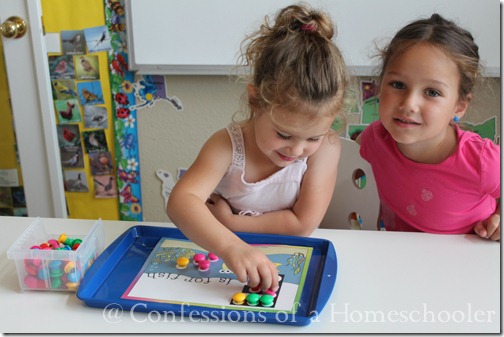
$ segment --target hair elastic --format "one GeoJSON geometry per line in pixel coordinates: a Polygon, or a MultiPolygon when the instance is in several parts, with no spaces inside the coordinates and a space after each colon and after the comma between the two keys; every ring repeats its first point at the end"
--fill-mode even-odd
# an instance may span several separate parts
{"type": "Polygon", "coordinates": [[[457,116],[456,115],[453,119],[455,123],[459,122],[460,118],[457,116]]]}
{"type": "Polygon", "coordinates": [[[318,29],[317,28],[314,24],[305,24],[301,25],[300,29],[303,31],[314,32],[318,29]]]}

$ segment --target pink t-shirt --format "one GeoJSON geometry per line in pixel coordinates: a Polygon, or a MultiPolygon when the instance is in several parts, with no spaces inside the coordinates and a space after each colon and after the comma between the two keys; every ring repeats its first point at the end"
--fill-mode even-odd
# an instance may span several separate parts
{"type": "Polygon", "coordinates": [[[380,122],[376,121],[368,126],[362,133],[360,155],[371,164],[375,178],[380,199],[382,220],[387,230],[404,231],[418,231],[449,234],[473,233],[473,227],[478,221],[488,218],[496,210],[496,199],[500,197],[500,148],[488,139],[483,139],[475,133],[463,131],[457,126],[458,146],[455,153],[439,164],[425,164],[412,161],[402,155],[393,139],[380,122]]]}

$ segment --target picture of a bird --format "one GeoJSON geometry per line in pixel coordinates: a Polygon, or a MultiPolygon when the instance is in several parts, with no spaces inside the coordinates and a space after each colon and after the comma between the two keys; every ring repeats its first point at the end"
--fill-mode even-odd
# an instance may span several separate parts
{"type": "Polygon", "coordinates": [[[76,166],[79,160],[79,154],[77,151],[74,155],[67,160],[62,160],[62,162],[63,166],[67,166],[65,167],[72,166],[70,167],[76,166]]]}
{"type": "Polygon", "coordinates": [[[72,98],[77,97],[77,93],[71,89],[69,88],[60,81],[53,81],[53,87],[60,96],[66,97],[70,96],[72,98]]]}
{"type": "Polygon", "coordinates": [[[72,120],[73,116],[73,109],[75,108],[75,104],[73,104],[69,102],[67,102],[67,109],[63,111],[58,111],[58,112],[62,118],[69,121],[72,120]]]}
{"type": "Polygon", "coordinates": [[[92,117],[92,121],[98,123],[98,124],[102,123],[105,118],[105,116],[101,115],[97,115],[92,117]]]}
{"type": "Polygon", "coordinates": [[[88,128],[106,127],[108,124],[107,116],[107,112],[106,108],[94,105],[84,105],[83,109],[84,113],[85,127],[88,128]]]}
{"type": "Polygon", "coordinates": [[[86,89],[82,89],[81,94],[82,92],[82,97],[83,97],[85,102],[88,103],[93,101],[98,100],[98,96],[91,92],[86,89]]]}
{"type": "Polygon", "coordinates": [[[98,148],[102,148],[103,146],[96,137],[96,135],[95,133],[91,133],[89,136],[88,140],[90,145],[91,145],[98,148]]]}
{"type": "Polygon", "coordinates": [[[80,63],[83,70],[87,73],[92,72],[90,71],[95,71],[95,70],[91,62],[86,58],[82,56],[80,58],[80,63]]]}
{"type": "Polygon", "coordinates": [[[80,50],[82,46],[81,41],[81,37],[82,35],[78,33],[78,34],[73,35],[70,39],[62,39],[62,42],[71,44],[73,48],[73,51],[76,52],[80,50]]]}
{"type": "Polygon", "coordinates": [[[109,174],[113,174],[112,173],[113,166],[109,158],[110,154],[102,152],[98,154],[96,153],[91,153],[90,156],[90,164],[93,175],[109,174]]]}
{"type": "Polygon", "coordinates": [[[104,32],[103,30],[103,32],[99,40],[95,46],[94,49],[96,49],[96,47],[100,44],[105,41],[107,35],[105,30],[104,32]]]}
{"type": "Polygon", "coordinates": [[[114,178],[111,176],[110,175],[108,184],[106,184],[106,185],[95,179],[94,180],[95,183],[103,187],[104,191],[109,192],[113,187],[114,178]]]}
{"type": "Polygon", "coordinates": [[[71,192],[88,192],[88,188],[86,184],[83,181],[81,177],[81,173],[78,173],[77,178],[75,179],[68,179],[65,181],[66,189],[71,192]]]}
{"type": "Polygon", "coordinates": [[[63,138],[67,141],[71,143],[74,139],[75,139],[76,135],[75,133],[71,131],[66,128],[63,128],[63,138]]]}
{"type": "Polygon", "coordinates": [[[74,45],[78,45],[79,44],[81,39],[81,35],[79,34],[75,34],[72,38],[68,39],[63,39],[62,42],[70,43],[74,45]]]}
{"type": "Polygon", "coordinates": [[[61,75],[66,73],[67,67],[67,63],[63,58],[62,60],[58,62],[56,66],[54,68],[53,73],[57,75],[61,75]]]}

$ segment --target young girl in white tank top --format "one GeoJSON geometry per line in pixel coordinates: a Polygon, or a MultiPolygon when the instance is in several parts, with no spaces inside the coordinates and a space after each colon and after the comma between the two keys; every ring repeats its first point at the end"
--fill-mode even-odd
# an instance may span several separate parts
{"type": "Polygon", "coordinates": [[[276,288],[278,284],[278,272],[274,264],[259,250],[242,241],[234,232],[251,232],[307,236],[317,227],[323,218],[331,199],[336,180],[340,146],[338,135],[330,127],[342,108],[344,95],[349,79],[343,59],[333,40],[334,28],[328,15],[304,5],[293,5],[280,10],[273,23],[267,18],[259,30],[244,42],[243,64],[250,73],[247,79],[247,106],[248,118],[214,133],[204,145],[195,161],[173,189],[168,202],[167,211],[170,218],[191,241],[221,257],[237,279],[254,287],[260,284],[263,289],[276,288]]]}

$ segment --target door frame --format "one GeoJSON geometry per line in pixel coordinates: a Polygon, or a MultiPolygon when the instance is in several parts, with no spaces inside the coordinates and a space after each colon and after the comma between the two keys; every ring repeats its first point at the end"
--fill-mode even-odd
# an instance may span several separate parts
{"type": "Polygon", "coordinates": [[[40,0],[0,0],[0,19],[2,23],[9,17],[14,15],[22,18],[27,22],[28,30],[24,37],[17,39],[7,39],[2,37],[8,82],[20,163],[22,171],[28,216],[67,218],[67,211],[65,198],[64,185],[56,127],[56,120],[52,98],[52,94],[47,55],[47,45],[42,23],[42,8],[40,0]]]}

